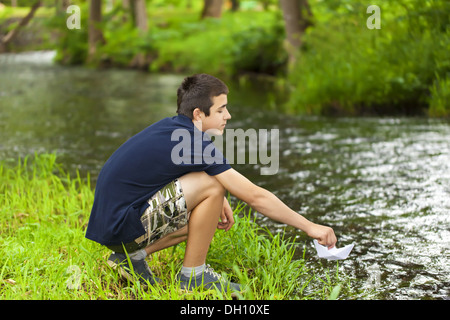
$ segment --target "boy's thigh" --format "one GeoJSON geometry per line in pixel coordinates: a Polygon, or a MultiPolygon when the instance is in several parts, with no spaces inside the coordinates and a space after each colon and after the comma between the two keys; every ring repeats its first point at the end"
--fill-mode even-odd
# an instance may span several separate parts
{"type": "Polygon", "coordinates": [[[225,195],[225,190],[216,178],[213,177],[202,171],[203,172],[192,172],[185,175],[179,178],[184,196],[186,201],[187,209],[190,213],[196,206],[208,197],[212,195],[225,195]]]}

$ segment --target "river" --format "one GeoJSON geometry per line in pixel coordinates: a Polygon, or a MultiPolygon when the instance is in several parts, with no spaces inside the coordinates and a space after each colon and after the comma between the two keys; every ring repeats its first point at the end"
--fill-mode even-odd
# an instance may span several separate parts
{"type": "MultiPolygon", "coordinates": [[[[450,239],[450,121],[415,117],[346,117],[332,118],[285,115],[274,108],[274,95],[269,88],[252,81],[246,84],[230,84],[229,107],[232,116],[227,129],[277,129],[279,134],[278,171],[276,175],[260,175],[261,164],[236,164],[235,168],[256,183],[272,191],[292,208],[315,222],[332,226],[338,237],[338,246],[356,243],[349,258],[339,262],[340,272],[350,278],[355,291],[362,292],[361,299],[450,299],[449,245],[450,239]]],[[[62,67],[53,63],[54,52],[32,52],[28,53],[0,55],[0,156],[3,161],[14,163],[18,157],[38,152],[57,152],[64,167],[71,172],[78,170],[83,174],[90,172],[94,181],[105,160],[124,141],[150,124],[165,117],[174,115],[176,108],[176,89],[184,76],[179,75],[151,74],[129,70],[97,70],[81,67],[62,67]]],[[[260,223],[267,226],[274,232],[285,230],[290,237],[296,238],[306,245],[306,256],[310,265],[337,264],[317,259],[310,240],[291,228],[260,217],[260,223]]]]}

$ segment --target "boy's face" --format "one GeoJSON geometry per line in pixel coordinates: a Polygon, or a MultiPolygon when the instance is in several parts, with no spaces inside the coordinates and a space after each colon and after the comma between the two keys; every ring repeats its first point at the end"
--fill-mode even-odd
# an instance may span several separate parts
{"type": "Polygon", "coordinates": [[[204,112],[200,111],[200,109],[195,109],[193,114],[194,118],[193,120],[198,129],[204,132],[208,130],[208,133],[215,135],[222,135],[224,131],[227,120],[231,119],[231,116],[227,109],[227,94],[222,94],[212,98],[213,104],[210,108],[210,115],[206,116],[204,112]]]}

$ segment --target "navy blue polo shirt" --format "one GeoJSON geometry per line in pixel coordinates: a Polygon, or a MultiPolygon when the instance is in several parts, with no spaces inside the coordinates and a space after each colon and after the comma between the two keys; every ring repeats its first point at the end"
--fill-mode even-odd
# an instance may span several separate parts
{"type": "Polygon", "coordinates": [[[165,185],[189,172],[205,171],[209,175],[216,175],[231,168],[224,156],[214,145],[209,136],[195,127],[191,119],[182,115],[166,118],[151,125],[128,140],[116,150],[106,162],[99,174],[96,185],[94,201],[85,237],[104,245],[117,245],[130,242],[143,235],[145,231],[140,221],[140,217],[148,206],[147,200],[165,185]]]}

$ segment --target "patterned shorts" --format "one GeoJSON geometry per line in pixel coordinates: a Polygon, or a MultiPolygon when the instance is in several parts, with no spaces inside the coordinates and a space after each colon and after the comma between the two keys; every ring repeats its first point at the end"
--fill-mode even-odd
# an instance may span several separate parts
{"type": "MultiPolygon", "coordinates": [[[[160,190],[149,199],[147,201],[149,206],[144,212],[141,217],[141,221],[145,230],[145,234],[136,239],[132,242],[124,245],[127,252],[132,252],[145,247],[153,243],[159,239],[184,227],[188,224],[190,214],[187,210],[185,199],[179,180],[175,179],[160,190]]],[[[123,252],[123,246],[108,246],[111,250],[118,252],[123,252]]]]}
{"type": "Polygon", "coordinates": [[[147,201],[149,205],[141,217],[141,221],[145,229],[146,233],[134,241],[140,244],[144,244],[147,246],[159,239],[184,227],[188,224],[189,214],[187,210],[185,199],[179,180],[176,179],[165,186],[147,201]]]}

